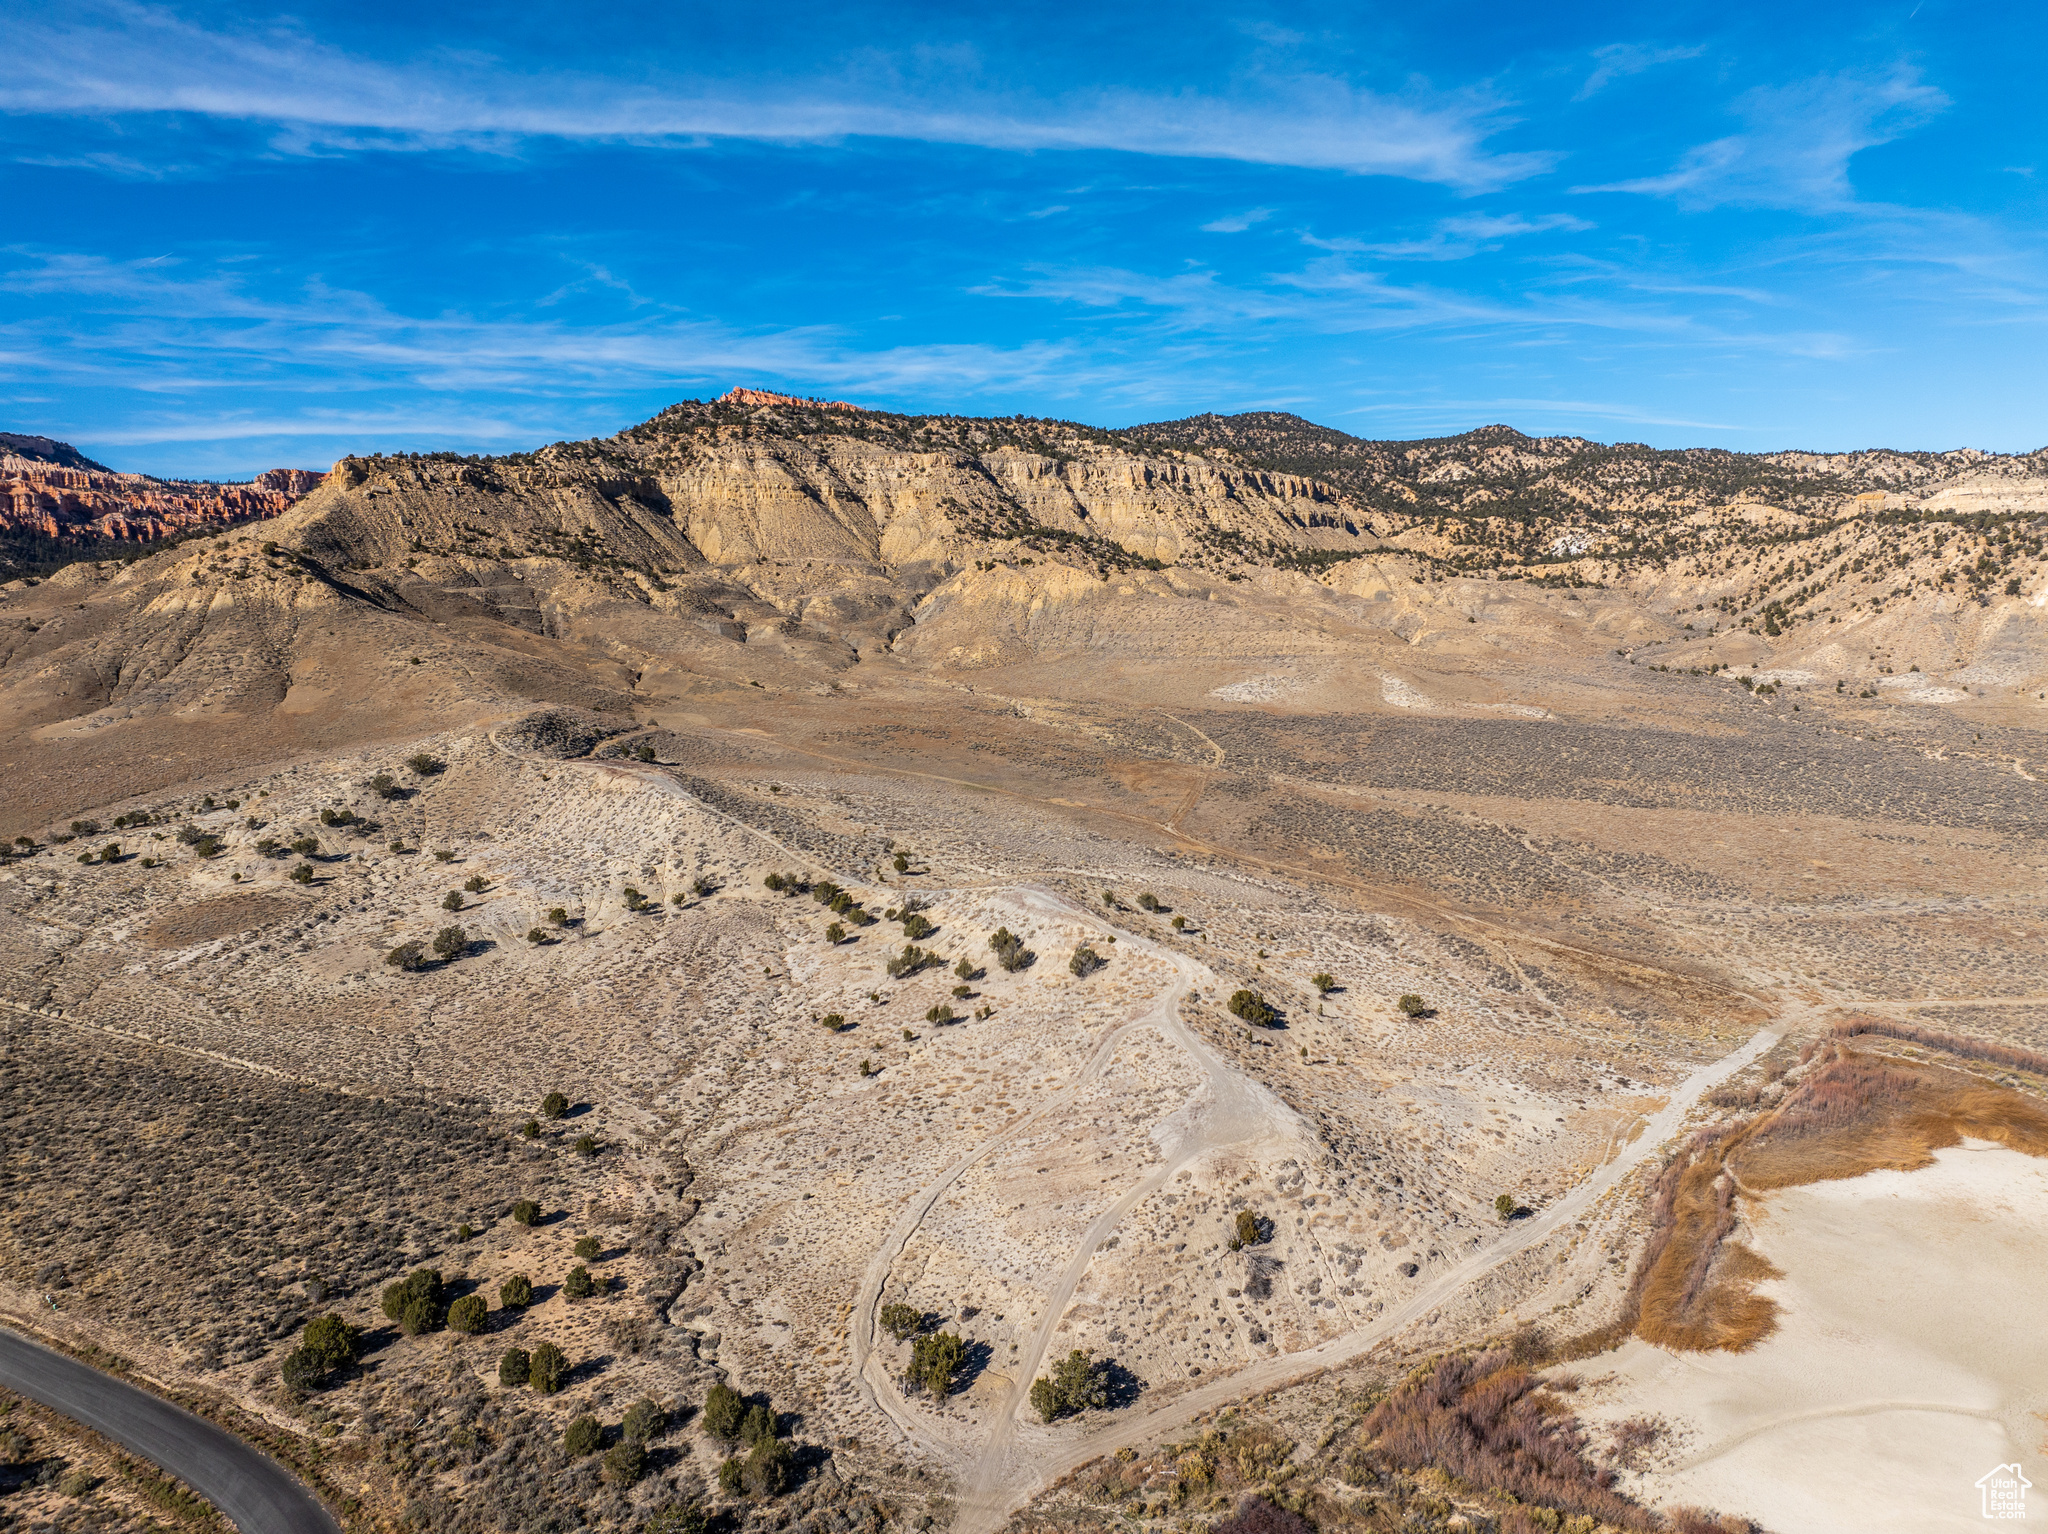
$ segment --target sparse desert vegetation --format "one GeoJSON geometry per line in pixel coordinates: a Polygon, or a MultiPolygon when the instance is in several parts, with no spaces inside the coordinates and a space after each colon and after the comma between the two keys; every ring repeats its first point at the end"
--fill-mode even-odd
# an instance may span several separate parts
{"type": "MultiPolygon", "coordinates": [[[[363,1528],[990,1533],[1005,1524],[1157,1534],[1736,1528],[1749,1511],[1683,1483],[1684,1404],[1601,1398],[1602,1363],[1649,1343],[1767,1362],[1785,1334],[1759,1229],[1816,1188],[1933,1168],[1983,1142],[2041,1154],[2048,1001],[2042,982],[2036,521],[1955,505],[1962,468],[1939,456],[1729,466],[1492,439],[1384,460],[1273,421],[1169,423],[1151,436],[734,402],[684,406],[616,440],[494,460],[356,459],[253,543],[242,532],[5,589],[0,616],[10,771],[0,883],[0,1084],[8,1115],[0,1311],[317,1449],[363,1528]],[[1487,455],[1521,452],[1586,495],[1582,528],[1487,455]],[[713,488],[775,484],[758,518],[713,488]]],[[[40,1449],[4,1505],[67,1527],[148,1514],[86,1450],[40,1449]]]]}

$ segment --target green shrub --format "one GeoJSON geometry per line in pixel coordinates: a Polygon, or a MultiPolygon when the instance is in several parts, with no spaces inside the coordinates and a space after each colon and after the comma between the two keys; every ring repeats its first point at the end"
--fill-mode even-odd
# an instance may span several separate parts
{"type": "MultiPolygon", "coordinates": [[[[606,1452],[602,1466],[602,1477],[609,1484],[622,1489],[636,1484],[646,1473],[648,1457],[644,1444],[629,1439],[616,1445],[606,1452]]],[[[652,759],[650,753],[645,759],[652,759]]]]}
{"type": "Polygon", "coordinates": [[[939,961],[939,956],[918,947],[914,944],[906,944],[901,954],[888,959],[885,968],[890,978],[904,978],[915,974],[929,965],[939,961]]]}
{"type": "Polygon", "coordinates": [[[846,928],[842,923],[834,922],[829,924],[825,930],[824,935],[827,942],[836,946],[844,942],[847,936],[846,928]]]}
{"type": "Polygon", "coordinates": [[[595,1291],[595,1284],[586,1267],[578,1263],[569,1271],[564,1281],[563,1288],[566,1297],[572,1300],[578,1300],[590,1297],[595,1291]]]}
{"type": "Polygon", "coordinates": [[[903,922],[904,936],[914,941],[927,937],[934,929],[933,924],[920,913],[913,912],[903,922]]]}
{"type": "Polygon", "coordinates": [[[286,1356],[279,1368],[280,1380],[291,1390],[304,1393],[320,1388],[329,1380],[331,1371],[323,1367],[317,1357],[306,1346],[299,1346],[286,1356]]]}
{"type": "Polygon", "coordinates": [[[319,846],[317,839],[307,835],[302,835],[292,840],[289,844],[289,850],[302,856],[310,856],[318,852],[319,846]]]}
{"type": "Polygon", "coordinates": [[[635,755],[638,760],[644,763],[653,762],[656,758],[655,748],[650,744],[643,742],[635,748],[635,755]]]}
{"type": "Polygon", "coordinates": [[[1240,1210],[1235,1217],[1234,1226],[1235,1239],[1242,1245],[1257,1245],[1265,1239],[1264,1228],[1259,1219],[1251,1210],[1240,1210]]]}
{"type": "Polygon", "coordinates": [[[929,1008],[925,1016],[927,1022],[937,1025],[949,1024],[955,1021],[956,1015],[949,1004],[941,1003],[929,1008]]]}
{"type": "Polygon", "coordinates": [[[564,1433],[563,1444],[564,1450],[573,1457],[579,1458],[595,1452],[604,1446],[604,1431],[596,1416],[583,1415],[575,1418],[569,1423],[564,1433]]]}
{"type": "Polygon", "coordinates": [[[738,1392],[727,1385],[720,1383],[712,1385],[707,1393],[701,1419],[704,1430],[714,1437],[729,1443],[738,1441],[746,1410],[745,1404],[738,1392]]]}
{"type": "Polygon", "coordinates": [[[722,1462],[717,1473],[720,1489],[730,1495],[740,1495],[744,1488],[744,1463],[740,1457],[734,1455],[722,1462]]]}
{"type": "Polygon", "coordinates": [[[442,909],[452,912],[458,912],[463,909],[465,903],[460,892],[451,889],[444,896],[441,902],[442,909]]]}
{"type": "Polygon", "coordinates": [[[462,887],[464,891],[471,893],[480,893],[488,889],[488,881],[480,874],[474,874],[465,881],[462,887]]]}
{"type": "Polygon", "coordinates": [[[438,929],[431,943],[432,952],[442,960],[451,962],[467,950],[469,943],[465,930],[460,926],[452,925],[438,929]]]}
{"type": "Polygon", "coordinates": [[[557,906],[549,909],[546,918],[550,925],[560,928],[565,927],[568,923],[568,916],[565,908],[557,906]]]}
{"type": "Polygon", "coordinates": [[[499,1295],[501,1306],[510,1309],[523,1309],[533,1304],[534,1290],[530,1278],[524,1274],[512,1274],[500,1284],[499,1295]]]}
{"type": "Polygon", "coordinates": [[[1400,995],[1397,1002],[1398,1009],[1405,1015],[1412,1018],[1419,1018],[1428,1014],[1429,1008],[1421,996],[1411,993],[1400,995]]]}
{"type": "Polygon", "coordinates": [[[416,941],[406,941],[389,951],[385,957],[386,964],[404,971],[417,971],[423,968],[428,960],[424,946],[416,941]]]}
{"type": "Polygon", "coordinates": [[[1000,966],[1007,972],[1017,972],[1029,967],[1035,961],[1036,955],[1024,945],[1023,940],[1012,933],[1005,927],[1001,927],[990,937],[989,946],[996,955],[1000,966]]]}
{"type": "Polygon", "coordinates": [[[355,1362],[360,1348],[360,1330],[347,1324],[340,1315],[329,1313],[307,1322],[302,1334],[302,1346],[323,1371],[339,1370],[355,1362]]]}
{"type": "Polygon", "coordinates": [[[709,1534],[709,1520],[702,1507],[695,1504],[670,1504],[655,1513],[645,1526],[644,1534],[709,1534]]]}
{"type": "Polygon", "coordinates": [[[1155,895],[1149,892],[1138,894],[1137,903],[1140,907],[1148,912],[1157,913],[1164,909],[1155,895]]]}
{"type": "Polygon", "coordinates": [[[668,1413],[652,1397],[643,1397],[626,1411],[622,1426],[622,1435],[627,1441],[641,1443],[649,1442],[666,1431],[668,1424],[668,1413]]]}
{"type": "Polygon", "coordinates": [[[301,863],[290,869],[288,877],[292,882],[302,885],[309,885],[315,879],[315,871],[309,864],[301,863]]]}
{"type": "Polygon", "coordinates": [[[828,1030],[836,1033],[843,1031],[850,1026],[842,1014],[836,1013],[829,1013],[821,1019],[822,1026],[828,1030]]]}
{"type": "Polygon", "coordinates": [[[1187,929],[1188,923],[1186,917],[1178,915],[1173,917],[1171,924],[1174,930],[1183,932],[1187,929]]]}
{"type": "Polygon", "coordinates": [[[532,1353],[527,1381],[542,1394],[558,1393],[565,1382],[568,1371],[568,1360],[558,1347],[551,1343],[542,1343],[532,1353]]]}
{"type": "Polygon", "coordinates": [[[1497,1196],[1494,1205],[1498,1218],[1504,1221],[1512,1218],[1518,1206],[1518,1202],[1513,1194],[1504,1192],[1497,1196]]]}
{"type": "Polygon", "coordinates": [[[780,872],[771,872],[764,879],[764,887],[773,892],[781,892],[785,887],[786,882],[780,872]]]}
{"type": "Polygon", "coordinates": [[[1030,1404],[1039,1414],[1043,1422],[1050,1423],[1062,1413],[1058,1394],[1050,1381],[1042,1377],[1034,1381],[1029,1393],[1030,1404]]]}
{"type": "Polygon", "coordinates": [[[883,1307],[880,1313],[880,1325],[900,1342],[923,1330],[925,1323],[925,1314],[920,1308],[900,1302],[894,1302],[883,1307]]]}
{"type": "Polygon", "coordinates": [[[1056,1364],[1050,1377],[1035,1381],[1030,1394],[1031,1403],[1045,1421],[1050,1422],[1059,1416],[1090,1409],[1105,1409],[1110,1402],[1105,1367],[1094,1363],[1086,1352],[1076,1348],[1056,1364]]]}
{"type": "Polygon", "coordinates": [[[420,777],[434,776],[445,770],[445,763],[427,752],[418,752],[406,759],[406,766],[420,777]]]}
{"type": "Polygon", "coordinates": [[[967,1352],[964,1340],[954,1333],[941,1333],[934,1336],[923,1336],[914,1340],[910,1377],[937,1397],[943,1398],[951,1393],[955,1376],[966,1362],[967,1352]]]}
{"type": "Polygon", "coordinates": [[[541,1105],[541,1112],[544,1117],[554,1120],[558,1120],[566,1116],[570,1103],[566,1095],[558,1091],[550,1091],[544,1098],[541,1105]]]}
{"type": "Polygon", "coordinates": [[[1078,978],[1085,978],[1104,966],[1106,961],[1086,942],[1075,946],[1069,962],[1070,972],[1078,978]]]}
{"type": "Polygon", "coordinates": [[[577,1240],[573,1248],[573,1253],[577,1258],[585,1260],[595,1260],[600,1256],[602,1248],[596,1238],[587,1234],[577,1240]]]}
{"type": "Polygon", "coordinates": [[[523,1385],[529,1382],[531,1369],[530,1355],[524,1348],[514,1347],[506,1350],[501,1357],[499,1368],[500,1383],[509,1387],[523,1385]]]}
{"type": "Polygon", "coordinates": [[[1337,982],[1334,976],[1327,972],[1319,972],[1311,976],[1311,982],[1316,988],[1320,995],[1327,995],[1337,987],[1337,982]]]}
{"type": "Polygon", "coordinates": [[[464,1335],[476,1335],[485,1331],[488,1324],[488,1308],[484,1298],[473,1294],[458,1298],[448,1307],[447,1324],[451,1330],[464,1335]]]}
{"type": "Polygon", "coordinates": [[[770,1436],[757,1441],[746,1458],[741,1477],[742,1486],[749,1494],[760,1497],[778,1496],[789,1490],[794,1480],[794,1456],[788,1445],[780,1439],[770,1436]]]}
{"type": "Polygon", "coordinates": [[[526,938],[530,945],[538,946],[548,941],[549,934],[545,929],[537,926],[527,930],[526,938]]]}
{"type": "Polygon", "coordinates": [[[581,1156],[587,1158],[595,1157],[599,1150],[599,1144],[594,1135],[586,1134],[577,1138],[573,1143],[574,1150],[581,1156]]]}
{"type": "Polygon", "coordinates": [[[394,777],[390,773],[381,772],[372,776],[368,781],[368,786],[381,798],[388,800],[395,798],[403,791],[399,789],[394,777]]]}
{"type": "Polygon", "coordinates": [[[438,1269],[420,1268],[401,1281],[386,1286],[381,1294],[381,1309],[387,1318],[398,1322],[410,1336],[440,1325],[445,1313],[443,1283],[438,1269]]]}
{"type": "Polygon", "coordinates": [[[776,1435],[776,1415],[767,1405],[755,1404],[747,1409],[740,1426],[740,1440],[745,1443],[754,1444],[776,1435]]]}
{"type": "Polygon", "coordinates": [[[1233,993],[1227,1004],[1229,1011],[1254,1026],[1270,1026],[1278,1020],[1278,1014],[1258,992],[1241,988],[1233,993]]]}
{"type": "Polygon", "coordinates": [[[519,1200],[511,1207],[511,1218],[516,1222],[529,1227],[537,1226],[541,1215],[540,1207],[532,1200],[519,1200]]]}

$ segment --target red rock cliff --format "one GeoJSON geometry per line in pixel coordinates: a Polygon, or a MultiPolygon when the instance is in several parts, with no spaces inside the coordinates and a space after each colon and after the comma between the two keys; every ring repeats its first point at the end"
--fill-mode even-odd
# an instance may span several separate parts
{"type": "Polygon", "coordinates": [[[0,532],[30,533],[63,540],[104,539],[148,541],[207,527],[278,516],[325,478],[323,473],[294,469],[272,469],[247,485],[161,480],[144,475],[71,467],[9,453],[0,455],[0,532]]]}

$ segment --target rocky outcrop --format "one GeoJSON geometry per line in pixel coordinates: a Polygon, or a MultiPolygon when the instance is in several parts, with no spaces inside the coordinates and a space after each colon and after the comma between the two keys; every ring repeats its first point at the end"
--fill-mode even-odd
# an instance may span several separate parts
{"type": "Polygon", "coordinates": [[[279,516],[326,478],[321,472],[293,469],[271,470],[250,484],[172,481],[108,470],[52,439],[8,436],[8,447],[26,447],[35,457],[13,450],[0,455],[0,532],[69,543],[153,541],[191,531],[279,516]]]}

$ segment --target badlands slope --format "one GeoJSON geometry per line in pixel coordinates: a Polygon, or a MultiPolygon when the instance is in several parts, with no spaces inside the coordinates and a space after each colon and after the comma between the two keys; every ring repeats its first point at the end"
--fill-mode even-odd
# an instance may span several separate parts
{"type": "MultiPolygon", "coordinates": [[[[680,406],[615,438],[502,459],[349,459],[284,515],[133,562],[76,564],[0,603],[0,751],[8,834],[30,840],[0,874],[8,1101],[25,1103],[0,1250],[7,1313],[313,1444],[366,1528],[636,1527],[664,1505],[701,1499],[760,1526],[995,1528],[1074,1468],[1119,1447],[1143,1454],[1264,1399],[1302,1446],[1297,1492],[1411,1501],[1484,1511],[1404,1469],[1355,1486],[1306,1447],[1414,1359],[1535,1326],[1556,1343],[1626,1317],[1652,1178],[1680,1135],[1741,1110],[1711,1095],[1854,1013],[2048,1049],[2041,956],[2044,517],[2033,461],[1911,455],[1737,463],[1502,436],[1355,447],[1285,418],[1100,432],[1059,423],[897,417],[755,396],[680,406]],[[636,1397],[697,1402],[714,1378],[771,1398],[800,1452],[790,1499],[720,1489],[722,1447],[692,1422],[659,1439],[648,1476],[624,1486],[558,1446],[583,1411],[615,1428],[636,1397]],[[491,1300],[493,1334],[400,1336],[378,1309],[378,1288],[423,1263],[491,1300]],[[279,1378],[300,1323],[329,1309],[370,1331],[366,1369],[307,1394],[279,1378]],[[911,1351],[877,1324],[902,1302],[968,1344],[950,1395],[905,1390],[911,1351]],[[1104,1362],[1113,1405],[1047,1426],[1025,1404],[1031,1382],[1074,1348],[1104,1362]],[[576,1365],[558,1396],[501,1386],[499,1355],[549,1340],[576,1365]],[[454,924],[461,951],[410,971],[385,956],[454,924]],[[764,881],[841,886],[872,925],[764,881]],[[585,1235],[600,1293],[574,1301],[560,1287],[585,1235]],[[1249,1028],[1224,1005],[1241,988],[1276,1007],[1278,1027],[1249,1028]],[[1002,927],[1038,956],[1009,972],[988,941],[1002,927]],[[542,1289],[524,1313],[496,1304],[516,1271],[542,1289]],[[939,962],[890,975],[910,940],[939,962]],[[570,1115],[522,1128],[552,1090],[570,1115]],[[1270,1239],[1230,1246],[1242,1210],[1270,1239]]],[[[1096,1500],[1058,1489],[1030,1520],[1206,1518],[1239,1482],[1179,1471],[1096,1500]]]]}

